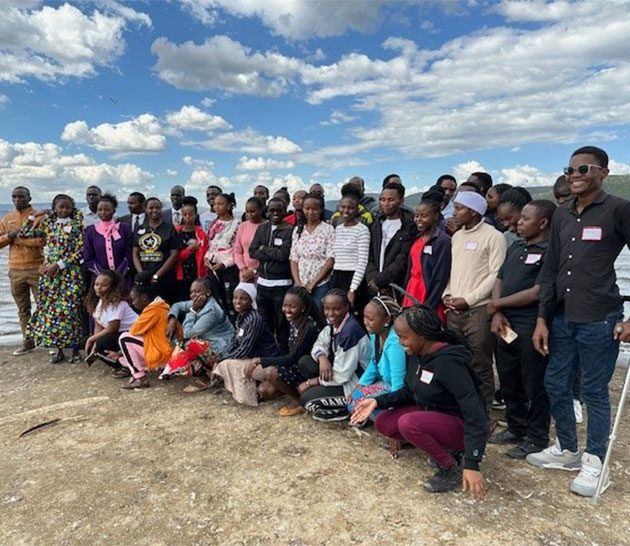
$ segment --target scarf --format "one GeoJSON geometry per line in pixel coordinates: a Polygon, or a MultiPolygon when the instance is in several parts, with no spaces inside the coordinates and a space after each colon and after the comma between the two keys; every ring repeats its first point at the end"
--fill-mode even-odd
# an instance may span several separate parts
{"type": "Polygon", "coordinates": [[[95,229],[104,239],[105,243],[106,255],[109,269],[114,270],[116,269],[113,251],[113,241],[118,241],[121,237],[119,231],[119,223],[112,220],[107,222],[101,221],[95,224],[95,229]]]}

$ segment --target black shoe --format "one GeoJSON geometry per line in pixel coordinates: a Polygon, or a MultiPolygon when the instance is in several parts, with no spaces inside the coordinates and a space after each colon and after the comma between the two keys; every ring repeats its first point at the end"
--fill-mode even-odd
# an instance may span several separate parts
{"type": "Polygon", "coordinates": [[[441,468],[423,484],[425,489],[429,492],[436,493],[451,491],[461,487],[462,481],[462,469],[461,465],[456,465],[447,469],[441,468]]]}
{"type": "Polygon", "coordinates": [[[525,439],[524,435],[520,435],[513,433],[509,428],[500,432],[496,432],[492,434],[488,441],[490,443],[495,444],[522,443],[525,439]]]}
{"type": "Polygon", "coordinates": [[[313,412],[312,416],[314,420],[322,422],[329,422],[344,421],[348,419],[350,415],[349,412],[325,410],[318,409],[313,412]]]}
{"type": "Polygon", "coordinates": [[[533,443],[533,442],[526,441],[508,450],[505,454],[509,457],[515,459],[525,459],[527,455],[533,453],[537,453],[547,448],[547,444],[543,445],[533,443]]]}

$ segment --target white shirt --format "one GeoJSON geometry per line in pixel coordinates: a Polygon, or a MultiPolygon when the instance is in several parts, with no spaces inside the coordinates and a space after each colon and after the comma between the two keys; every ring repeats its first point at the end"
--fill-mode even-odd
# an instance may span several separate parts
{"type": "Polygon", "coordinates": [[[172,209],[172,222],[173,226],[180,225],[182,217],[182,213],[180,208],[180,210],[172,209]]]}
{"type": "Polygon", "coordinates": [[[130,330],[131,325],[138,319],[138,314],[131,308],[127,302],[122,301],[116,305],[110,305],[103,309],[100,299],[93,314],[93,317],[98,324],[103,328],[107,326],[109,322],[116,320],[120,321],[118,331],[122,332],[130,330]]]}
{"type": "Polygon", "coordinates": [[[96,224],[100,220],[96,212],[92,212],[89,207],[85,207],[87,208],[82,209],[83,217],[83,226],[86,227],[96,224]]]}
{"type": "Polygon", "coordinates": [[[209,210],[200,215],[200,222],[203,229],[207,234],[209,226],[212,221],[213,221],[217,218],[217,214],[209,210]]]}
{"type": "Polygon", "coordinates": [[[145,221],[146,215],[145,213],[141,213],[139,214],[132,214],[131,222],[132,230],[135,230],[136,226],[136,218],[137,220],[138,226],[142,225],[145,221]]]}
{"type": "Polygon", "coordinates": [[[402,227],[402,222],[400,218],[396,219],[387,219],[383,221],[382,226],[382,236],[380,252],[379,263],[379,271],[382,271],[386,247],[392,239],[396,233],[402,227]]]}

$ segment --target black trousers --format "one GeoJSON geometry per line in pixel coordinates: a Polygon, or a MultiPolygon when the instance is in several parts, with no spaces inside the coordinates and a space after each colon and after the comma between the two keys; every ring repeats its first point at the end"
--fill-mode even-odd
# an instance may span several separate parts
{"type": "MultiPolygon", "coordinates": [[[[309,412],[315,412],[327,415],[347,415],[348,411],[343,386],[326,386],[318,385],[308,388],[300,397],[300,404],[309,412]]],[[[298,364],[300,372],[305,378],[319,377],[319,364],[308,355],[306,355],[299,360],[298,364]]]]}
{"type": "Polygon", "coordinates": [[[239,271],[236,265],[219,270],[217,274],[208,271],[207,276],[210,282],[212,293],[225,311],[233,325],[235,323],[236,317],[232,302],[233,293],[239,282],[239,271]]]}
{"type": "Polygon", "coordinates": [[[282,286],[268,287],[258,284],[257,289],[257,301],[259,314],[269,327],[275,338],[280,354],[288,354],[289,324],[282,311],[283,299],[290,286],[282,286]]]}
{"type": "Polygon", "coordinates": [[[526,324],[514,323],[510,324],[519,337],[510,344],[506,344],[503,340],[499,340],[497,350],[497,367],[500,379],[501,390],[506,406],[506,417],[509,429],[516,434],[525,435],[528,441],[547,448],[549,439],[550,413],[549,401],[544,386],[544,377],[548,359],[535,350],[531,339],[536,323],[526,324]]]}

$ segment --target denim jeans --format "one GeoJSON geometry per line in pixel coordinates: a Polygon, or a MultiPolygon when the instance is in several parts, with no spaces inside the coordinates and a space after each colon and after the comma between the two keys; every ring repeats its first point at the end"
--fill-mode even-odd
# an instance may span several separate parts
{"type": "Polygon", "coordinates": [[[311,295],[316,305],[322,308],[323,306],[323,299],[330,288],[330,282],[328,281],[321,285],[314,288],[311,295]]]}
{"type": "Polygon", "coordinates": [[[602,322],[579,323],[567,321],[562,313],[553,318],[550,330],[550,357],[545,376],[545,386],[550,401],[551,413],[555,420],[558,439],[562,448],[577,452],[578,446],[575,417],[572,402],[573,394],[573,382],[577,365],[581,375],[582,397],[587,409],[588,418],[586,452],[604,459],[611,423],[611,411],[609,395],[609,383],[615,368],[619,350],[619,342],[614,340],[613,336],[615,324],[623,319],[623,311],[611,312],[602,322]]]}

